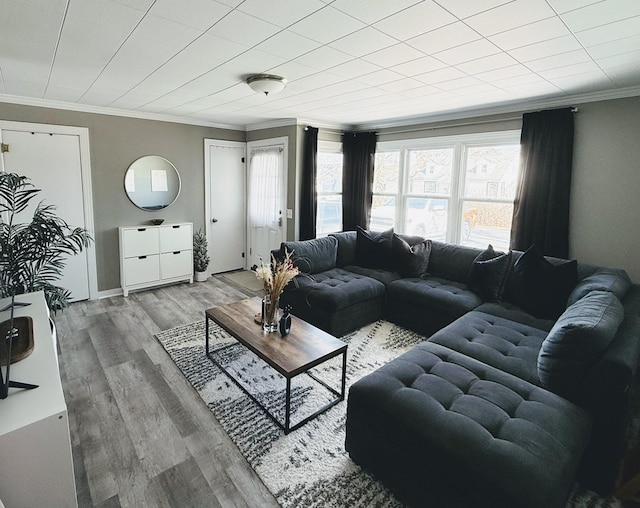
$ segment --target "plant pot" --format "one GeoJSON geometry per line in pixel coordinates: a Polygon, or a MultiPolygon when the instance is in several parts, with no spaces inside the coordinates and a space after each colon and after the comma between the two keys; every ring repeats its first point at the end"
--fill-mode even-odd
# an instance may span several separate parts
{"type": "Polygon", "coordinates": [[[208,277],[208,273],[205,271],[199,272],[201,271],[196,271],[195,274],[195,280],[198,282],[203,282],[207,281],[208,277]]]}

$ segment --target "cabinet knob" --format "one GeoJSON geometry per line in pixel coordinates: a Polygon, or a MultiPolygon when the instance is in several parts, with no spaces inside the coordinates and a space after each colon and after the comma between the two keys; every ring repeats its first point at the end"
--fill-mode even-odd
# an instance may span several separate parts
{"type": "Polygon", "coordinates": [[[218,222],[218,219],[214,218],[212,220],[213,224],[214,223],[218,222]]]}

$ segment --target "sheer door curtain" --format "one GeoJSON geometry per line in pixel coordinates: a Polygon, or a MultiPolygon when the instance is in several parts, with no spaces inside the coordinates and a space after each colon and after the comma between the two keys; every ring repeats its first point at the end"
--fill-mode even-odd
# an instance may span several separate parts
{"type": "Polygon", "coordinates": [[[280,204],[281,200],[279,184],[279,160],[281,148],[277,147],[254,148],[251,156],[249,176],[249,218],[251,227],[272,227],[280,220],[280,204]]]}

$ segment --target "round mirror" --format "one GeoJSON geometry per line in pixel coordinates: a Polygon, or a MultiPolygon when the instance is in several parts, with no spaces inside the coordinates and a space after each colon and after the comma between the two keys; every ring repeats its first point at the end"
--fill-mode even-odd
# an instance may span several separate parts
{"type": "Polygon", "coordinates": [[[177,199],[181,186],[179,174],[175,166],[168,160],[158,156],[144,156],[133,162],[129,167],[125,175],[125,190],[132,203],[143,210],[154,211],[168,207],[177,199]]]}

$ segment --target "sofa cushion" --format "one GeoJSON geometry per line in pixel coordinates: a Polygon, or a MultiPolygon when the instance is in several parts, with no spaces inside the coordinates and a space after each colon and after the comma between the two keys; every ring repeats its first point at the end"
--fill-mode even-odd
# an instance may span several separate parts
{"type": "Polygon", "coordinates": [[[338,243],[336,266],[337,267],[341,268],[345,266],[354,264],[356,257],[356,246],[357,236],[356,231],[346,231],[348,232],[332,233],[327,236],[335,237],[338,243]]]}
{"type": "Polygon", "coordinates": [[[433,241],[432,246],[429,263],[429,273],[434,276],[449,280],[466,284],[471,267],[473,262],[482,250],[454,244],[433,241]]]}
{"type": "Polygon", "coordinates": [[[538,385],[537,359],[540,348],[547,335],[546,331],[541,330],[489,314],[477,311],[471,311],[431,336],[428,340],[447,347],[532,383],[538,385]]]}
{"type": "Polygon", "coordinates": [[[296,267],[303,273],[314,274],[335,268],[338,242],[334,237],[328,236],[311,240],[290,242],[282,242],[281,249],[284,255],[285,250],[292,253],[291,259],[296,267]]]}
{"type": "Polygon", "coordinates": [[[472,310],[482,303],[481,298],[461,283],[436,277],[430,276],[426,279],[414,278],[405,278],[391,282],[387,287],[387,295],[389,300],[395,300],[395,304],[405,302],[413,308],[423,308],[433,312],[437,312],[455,319],[472,310]]]}
{"type": "Polygon", "coordinates": [[[511,303],[503,301],[499,303],[495,302],[485,302],[475,309],[475,310],[530,326],[534,328],[548,332],[554,324],[556,320],[537,318],[511,303]]]}
{"type": "Polygon", "coordinates": [[[516,260],[510,273],[505,295],[505,299],[514,303],[536,317],[548,319],[555,319],[565,310],[570,293],[577,283],[577,262],[574,260],[553,264],[540,254],[536,247],[532,246],[516,260]]]}
{"type": "Polygon", "coordinates": [[[424,342],[353,384],[349,391],[346,430],[346,448],[355,460],[385,479],[398,481],[412,506],[424,506],[425,500],[438,499],[434,506],[477,506],[564,507],[571,490],[582,453],[589,438],[590,418],[581,408],[544,389],[437,344],[424,342]],[[401,481],[407,477],[413,479],[410,484],[401,481]]]}
{"type": "Polygon", "coordinates": [[[537,361],[538,375],[543,386],[563,396],[571,397],[588,372],[611,342],[624,318],[624,310],[622,305],[613,293],[604,291],[593,291],[566,309],[554,325],[542,345],[537,361]]]}
{"type": "Polygon", "coordinates": [[[385,291],[384,284],[374,279],[339,268],[335,268],[327,271],[312,275],[298,275],[286,288],[287,293],[294,292],[296,299],[303,300],[311,307],[316,307],[324,311],[334,311],[345,308],[356,303],[383,296],[385,291]]]}
{"type": "Polygon", "coordinates": [[[349,265],[344,267],[344,270],[348,271],[377,280],[383,283],[385,286],[392,282],[401,278],[399,274],[394,271],[379,269],[367,268],[356,265],[349,265]]]}
{"type": "Polygon", "coordinates": [[[620,269],[600,268],[594,273],[584,278],[578,282],[569,295],[567,305],[571,305],[582,298],[590,292],[595,290],[604,291],[609,291],[615,294],[621,302],[633,284],[625,271],[620,269]]]}
{"type": "Polygon", "coordinates": [[[357,231],[356,248],[356,264],[369,268],[374,268],[391,269],[391,245],[393,233],[393,229],[382,232],[368,231],[358,227],[357,231]]]}
{"type": "Polygon", "coordinates": [[[511,253],[501,253],[495,252],[491,243],[487,249],[478,255],[475,259],[470,270],[468,278],[468,287],[482,297],[486,301],[493,302],[501,300],[505,288],[506,282],[511,266],[511,253]]]}
{"type": "Polygon", "coordinates": [[[392,238],[391,251],[392,266],[393,270],[403,277],[421,277],[427,274],[431,249],[431,240],[423,240],[415,244],[411,245],[397,234],[393,234],[392,238]]]}

